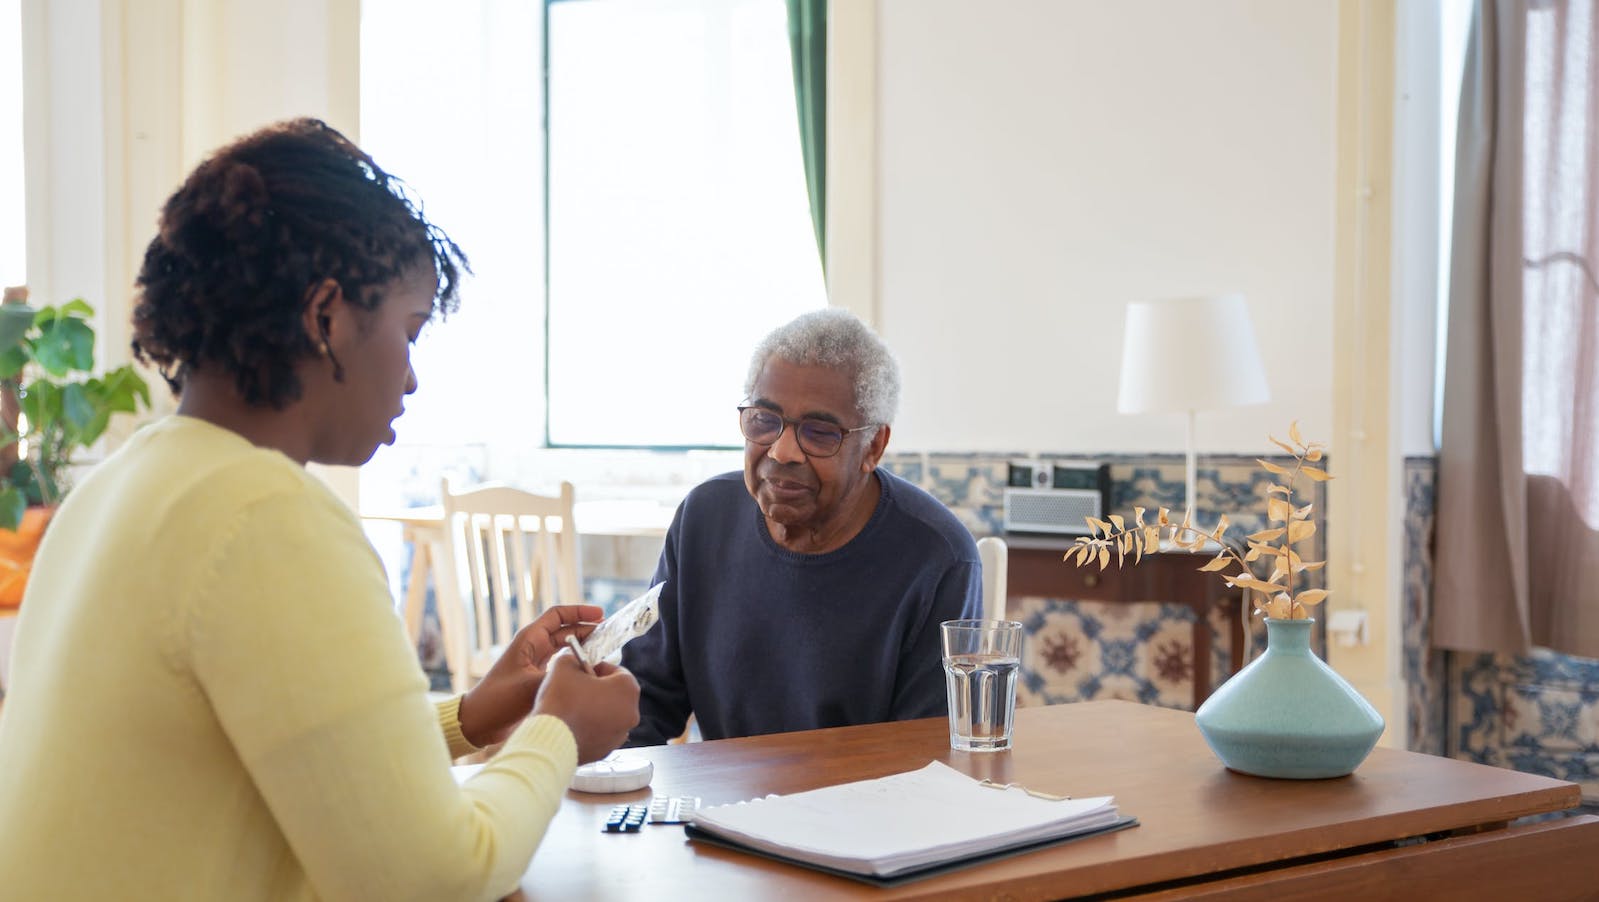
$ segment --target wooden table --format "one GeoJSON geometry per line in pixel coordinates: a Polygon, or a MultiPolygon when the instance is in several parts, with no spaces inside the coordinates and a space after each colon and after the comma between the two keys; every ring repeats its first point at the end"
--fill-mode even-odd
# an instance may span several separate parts
{"type": "Polygon", "coordinates": [[[1074,841],[886,890],[686,839],[680,826],[647,825],[640,834],[604,834],[600,828],[612,804],[647,800],[650,790],[608,796],[569,792],[514,898],[555,900],[786,899],[1054,899],[1109,893],[1167,899],[1217,892],[1228,898],[1347,898],[1358,889],[1363,902],[1376,898],[1594,898],[1599,818],[1566,818],[1528,827],[1505,824],[1520,816],[1571,809],[1581,800],[1576,784],[1449,759],[1378,748],[1350,778],[1281,782],[1226,771],[1208,750],[1188,713],[1114,700],[1018,710],[1014,751],[982,754],[952,752],[943,718],[630,750],[655,762],[654,793],[699,796],[710,805],[910,771],[938,759],[972,776],[1076,795],[1112,794],[1142,825],[1116,833],[1074,841]]]}
{"type": "Polygon", "coordinates": [[[1163,602],[1182,604],[1194,611],[1192,634],[1192,683],[1194,711],[1209,695],[1212,689],[1210,612],[1220,606],[1226,618],[1232,671],[1236,673],[1243,664],[1243,616],[1241,610],[1241,590],[1228,589],[1217,574],[1200,572],[1198,568],[1215,555],[1170,549],[1145,556],[1137,565],[1130,561],[1118,569],[1114,562],[1102,571],[1096,566],[1078,567],[1061,559],[1072,543],[1069,538],[1006,535],[1008,549],[1007,600],[1034,597],[1118,603],[1163,602]]]}

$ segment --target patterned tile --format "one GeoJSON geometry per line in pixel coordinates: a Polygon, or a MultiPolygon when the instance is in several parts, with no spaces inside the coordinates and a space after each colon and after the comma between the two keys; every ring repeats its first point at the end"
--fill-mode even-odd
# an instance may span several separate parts
{"type": "Polygon", "coordinates": [[[928,456],[924,488],[946,505],[975,536],[995,535],[1003,532],[1003,502],[1010,458],[937,454],[928,456]]]}
{"type": "Polygon", "coordinates": [[[1403,558],[1403,624],[1402,657],[1407,688],[1410,731],[1408,746],[1410,750],[1437,755],[1446,754],[1446,653],[1431,647],[1429,642],[1432,605],[1432,540],[1435,518],[1436,458],[1430,457],[1408,457],[1404,463],[1405,504],[1403,558]]]}
{"type": "Polygon", "coordinates": [[[1192,611],[1184,605],[1154,602],[1127,604],[1099,603],[1037,598],[1017,599],[1011,615],[1023,623],[1026,635],[1017,703],[1024,705],[1043,705],[1104,699],[1118,699],[1183,709],[1192,707],[1192,611]]]}
{"type": "Polygon", "coordinates": [[[1599,801],[1599,661],[1570,657],[1539,649],[1525,656],[1477,654],[1452,654],[1450,672],[1452,684],[1460,688],[1448,705],[1455,724],[1451,754],[1467,759],[1578,782],[1587,801],[1599,801]]]}
{"type": "Polygon", "coordinates": [[[926,469],[924,455],[911,453],[909,454],[887,454],[881,459],[880,466],[889,472],[916,485],[921,486],[924,481],[926,469]]]}

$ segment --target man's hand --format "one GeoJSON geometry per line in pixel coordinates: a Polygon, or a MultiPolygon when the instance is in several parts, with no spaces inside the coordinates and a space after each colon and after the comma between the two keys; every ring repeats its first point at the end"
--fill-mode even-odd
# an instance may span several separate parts
{"type": "Polygon", "coordinates": [[[556,716],[566,723],[576,739],[579,765],[598,760],[622,744],[630,731],[639,721],[638,701],[640,692],[637,682],[627,670],[608,663],[597,664],[594,676],[586,672],[574,655],[569,652],[555,656],[548,669],[548,675],[539,688],[533,713],[556,716]]]}
{"type": "Polygon", "coordinates": [[[550,608],[517,633],[491,669],[476,686],[467,692],[460,705],[459,716],[463,736],[478,748],[504,741],[530,711],[545,676],[547,664],[554,653],[563,648],[568,634],[584,639],[604,616],[603,609],[594,605],[559,605],[550,608]]]}

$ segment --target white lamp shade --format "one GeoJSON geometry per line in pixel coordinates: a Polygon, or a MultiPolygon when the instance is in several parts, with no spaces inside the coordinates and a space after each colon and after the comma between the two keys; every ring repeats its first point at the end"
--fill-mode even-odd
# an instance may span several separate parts
{"type": "Polygon", "coordinates": [[[1270,395],[1256,337],[1246,302],[1240,294],[1223,296],[1129,302],[1127,306],[1118,407],[1121,413],[1156,413],[1204,410],[1266,402],[1270,395]]]}

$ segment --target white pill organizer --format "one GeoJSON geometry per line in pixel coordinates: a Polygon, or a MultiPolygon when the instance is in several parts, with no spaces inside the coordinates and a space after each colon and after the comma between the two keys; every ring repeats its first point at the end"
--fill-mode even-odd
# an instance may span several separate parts
{"type": "Polygon", "coordinates": [[[653,776],[653,763],[646,759],[613,753],[605,758],[577,768],[571,783],[572,790],[593,793],[619,793],[641,789],[648,786],[653,776]]]}

